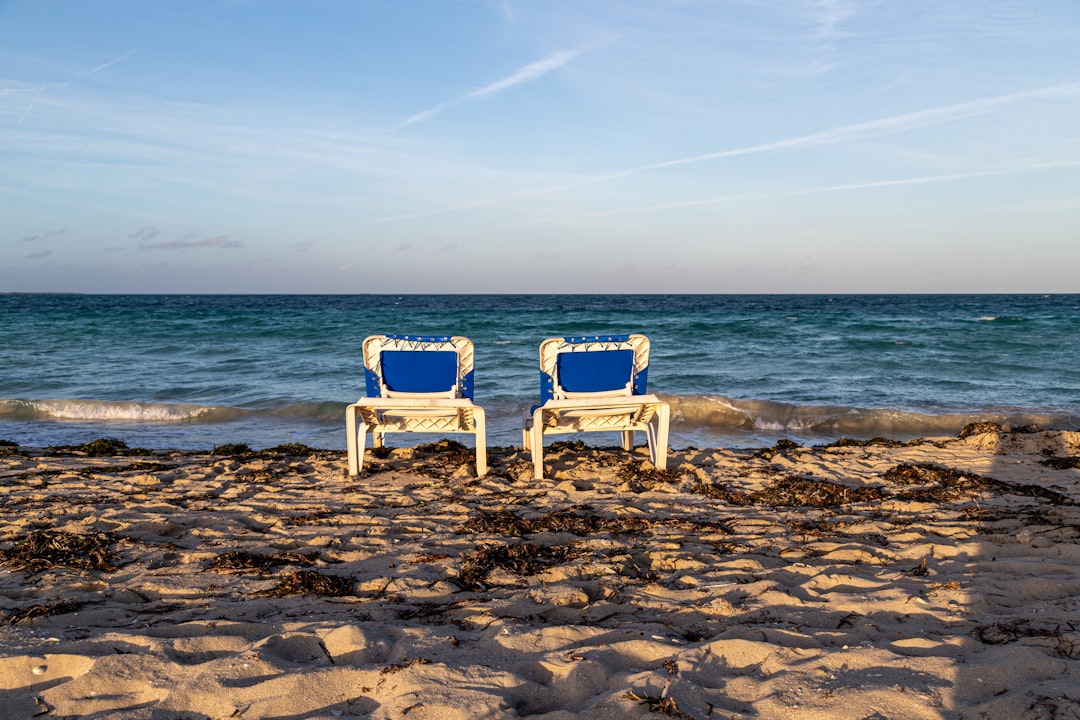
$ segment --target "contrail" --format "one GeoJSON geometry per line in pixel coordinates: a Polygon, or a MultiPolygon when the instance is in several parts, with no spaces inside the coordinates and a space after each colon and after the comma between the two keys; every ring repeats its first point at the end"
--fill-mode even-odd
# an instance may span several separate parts
{"type": "Polygon", "coordinates": [[[838,127],[816,133],[740,148],[713,152],[645,165],[558,185],[506,194],[458,205],[431,210],[385,217],[381,221],[403,220],[436,215],[490,205],[506,199],[545,194],[615,180],[634,175],[668,168],[736,157],[806,149],[899,133],[904,131],[948,123],[985,114],[1035,98],[1074,94],[1080,91],[1080,83],[1068,83],[1060,85],[985,98],[838,127]]]}
{"type": "Polygon", "coordinates": [[[39,86],[31,100],[18,121],[16,127],[20,127],[33,108],[42,93],[46,88],[51,87],[57,89],[65,89],[81,78],[87,77],[125,60],[137,51],[131,50],[126,53],[93,68],[76,73],[75,78],[60,83],[46,84],[39,86]]]}
{"type": "Polygon", "coordinates": [[[449,108],[478,99],[496,94],[520,84],[539,78],[554,70],[567,64],[578,55],[581,51],[560,51],[525,66],[509,76],[472,91],[458,98],[437,105],[427,110],[414,114],[401,123],[402,127],[420,122],[440,113],[449,108]]]}

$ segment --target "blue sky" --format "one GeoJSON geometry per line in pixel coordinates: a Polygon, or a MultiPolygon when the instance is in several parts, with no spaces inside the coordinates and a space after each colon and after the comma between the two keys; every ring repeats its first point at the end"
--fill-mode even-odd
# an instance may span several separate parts
{"type": "Polygon", "coordinates": [[[149,292],[1080,292],[1080,3],[1075,0],[384,0],[0,0],[0,291],[149,292]]]}

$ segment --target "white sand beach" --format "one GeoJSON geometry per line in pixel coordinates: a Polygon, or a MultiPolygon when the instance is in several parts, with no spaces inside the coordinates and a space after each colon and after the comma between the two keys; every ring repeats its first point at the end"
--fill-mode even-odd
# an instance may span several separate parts
{"type": "Polygon", "coordinates": [[[645,453],[561,442],[549,452],[547,479],[533,481],[527,456],[516,448],[490,448],[491,474],[477,480],[469,451],[449,443],[399,449],[368,460],[360,477],[346,477],[344,453],[294,447],[219,455],[115,449],[103,454],[0,447],[0,714],[3,718],[188,719],[370,718],[374,719],[529,718],[548,720],[639,718],[1079,718],[1080,707],[1080,433],[983,428],[949,438],[765,450],[676,448],[664,473],[651,468],[645,453]]]}

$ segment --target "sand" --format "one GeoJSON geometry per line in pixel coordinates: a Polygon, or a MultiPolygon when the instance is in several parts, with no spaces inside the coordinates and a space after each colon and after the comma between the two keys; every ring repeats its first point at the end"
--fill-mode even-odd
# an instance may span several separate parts
{"type": "Polygon", "coordinates": [[[540,718],[1079,718],[1080,706],[1080,433],[989,429],[946,439],[765,450],[677,448],[665,474],[650,467],[644,447],[632,453],[577,443],[558,443],[549,455],[547,480],[533,481],[527,456],[517,448],[491,448],[491,474],[477,480],[469,452],[446,443],[399,449],[369,460],[361,477],[346,477],[344,453],[292,447],[249,453],[233,447],[214,454],[112,450],[106,455],[0,447],[0,715],[4,718],[540,718]]]}

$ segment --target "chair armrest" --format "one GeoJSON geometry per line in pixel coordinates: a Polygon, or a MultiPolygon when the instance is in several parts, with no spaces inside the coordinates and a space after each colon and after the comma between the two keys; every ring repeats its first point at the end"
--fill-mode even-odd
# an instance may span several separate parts
{"type": "Polygon", "coordinates": [[[431,407],[432,408],[477,408],[471,399],[464,398],[377,398],[361,398],[349,406],[366,407],[382,409],[410,409],[431,407]]]}
{"type": "Polygon", "coordinates": [[[605,398],[589,398],[553,399],[536,408],[546,410],[621,407],[635,407],[645,405],[658,405],[663,403],[655,394],[616,396],[605,398]]]}

